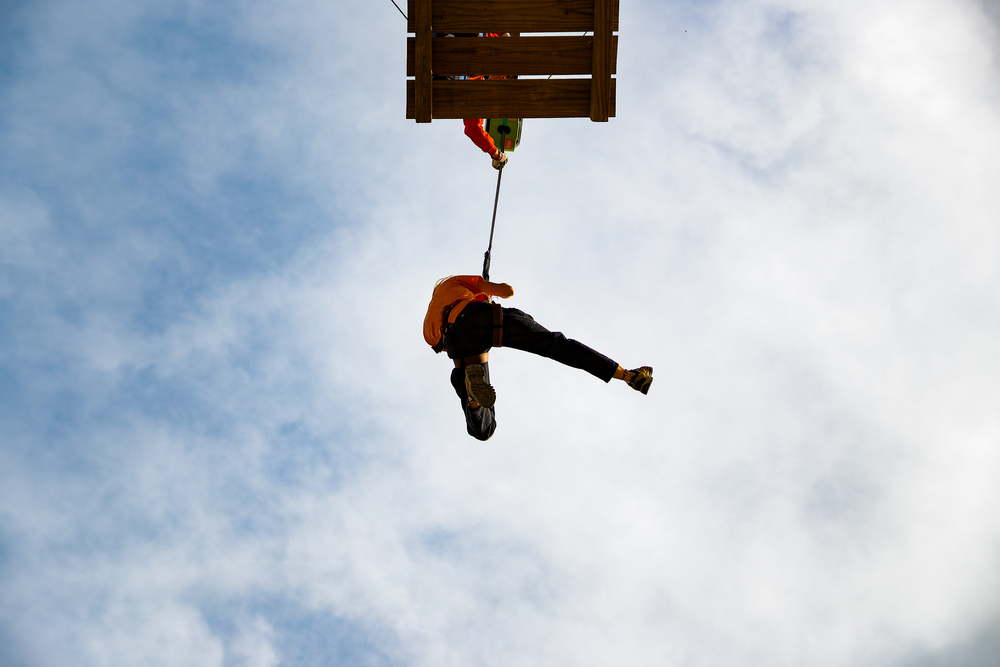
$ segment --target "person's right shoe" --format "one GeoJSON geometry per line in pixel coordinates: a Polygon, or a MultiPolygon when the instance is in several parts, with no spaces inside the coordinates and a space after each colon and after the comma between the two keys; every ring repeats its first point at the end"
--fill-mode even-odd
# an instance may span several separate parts
{"type": "Polygon", "coordinates": [[[494,406],[496,401],[496,394],[494,389],[486,379],[485,372],[485,368],[479,364],[469,364],[465,370],[465,383],[468,395],[483,407],[490,408],[494,406]]]}
{"type": "Polygon", "coordinates": [[[646,395],[648,392],[652,382],[652,367],[645,366],[627,371],[633,375],[628,383],[632,388],[646,395]]]}

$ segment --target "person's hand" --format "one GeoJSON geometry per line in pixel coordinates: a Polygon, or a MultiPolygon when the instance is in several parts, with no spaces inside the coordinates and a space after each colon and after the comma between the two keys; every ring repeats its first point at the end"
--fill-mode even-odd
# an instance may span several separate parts
{"type": "Polygon", "coordinates": [[[502,169],[506,165],[508,161],[508,157],[506,153],[500,152],[498,151],[497,155],[492,161],[492,167],[498,170],[502,169]]]}
{"type": "Polygon", "coordinates": [[[514,290],[508,283],[495,283],[487,281],[483,281],[480,289],[484,293],[502,298],[511,298],[514,294],[514,290]]]}

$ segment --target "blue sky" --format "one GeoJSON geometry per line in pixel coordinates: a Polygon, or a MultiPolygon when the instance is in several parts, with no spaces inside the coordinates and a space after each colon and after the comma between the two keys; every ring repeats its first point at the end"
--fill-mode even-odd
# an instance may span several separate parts
{"type": "Polygon", "coordinates": [[[497,436],[485,444],[467,437],[446,360],[431,353],[418,333],[432,286],[443,275],[478,272],[489,233],[496,174],[454,120],[421,125],[404,119],[405,23],[391,3],[99,1],[0,3],[0,666],[552,665],[970,667],[996,655],[999,613],[1000,305],[998,14],[992,5],[963,1],[622,2],[616,119],[529,120],[503,179],[491,275],[516,287],[512,305],[629,366],[654,365],[656,380],[648,397],[515,351],[494,351],[490,368],[498,393],[497,436]]]}

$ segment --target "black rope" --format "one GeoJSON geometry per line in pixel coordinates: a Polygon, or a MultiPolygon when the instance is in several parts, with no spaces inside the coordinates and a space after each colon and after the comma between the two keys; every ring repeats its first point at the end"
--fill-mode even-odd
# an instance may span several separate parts
{"type": "Polygon", "coordinates": [[[492,244],[494,233],[497,207],[500,189],[500,186],[502,174],[502,168],[498,170],[498,179],[493,214],[493,219],[491,225],[490,239],[488,249],[484,255],[484,261],[482,275],[485,280],[489,281],[489,272],[491,257],[492,244]]]}
{"type": "MultiPolygon", "coordinates": [[[[484,261],[482,275],[485,280],[489,281],[489,270],[490,266],[492,245],[494,235],[496,216],[503,168],[502,164],[498,170],[498,178],[494,204],[493,215],[491,226],[489,245],[484,257],[484,261]]],[[[501,125],[497,129],[503,140],[511,129],[505,125],[501,125]]]]}
{"type": "Polygon", "coordinates": [[[398,4],[396,4],[395,0],[391,0],[392,4],[396,7],[406,20],[408,21],[408,17],[406,15],[401,9],[398,4]]]}

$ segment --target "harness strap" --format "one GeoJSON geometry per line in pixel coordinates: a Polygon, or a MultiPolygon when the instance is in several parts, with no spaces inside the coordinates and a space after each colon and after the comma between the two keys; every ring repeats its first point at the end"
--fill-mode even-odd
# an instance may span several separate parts
{"type": "Polygon", "coordinates": [[[492,303],[493,313],[493,347],[502,347],[503,321],[502,306],[498,303],[492,303]]]}
{"type": "Polygon", "coordinates": [[[459,359],[453,359],[456,368],[461,368],[473,364],[484,364],[488,362],[488,353],[484,353],[459,359]]]}
{"type": "Polygon", "coordinates": [[[453,325],[447,321],[453,306],[449,305],[442,308],[442,322],[440,336],[438,343],[431,348],[437,353],[444,351],[445,338],[453,325]]]}

